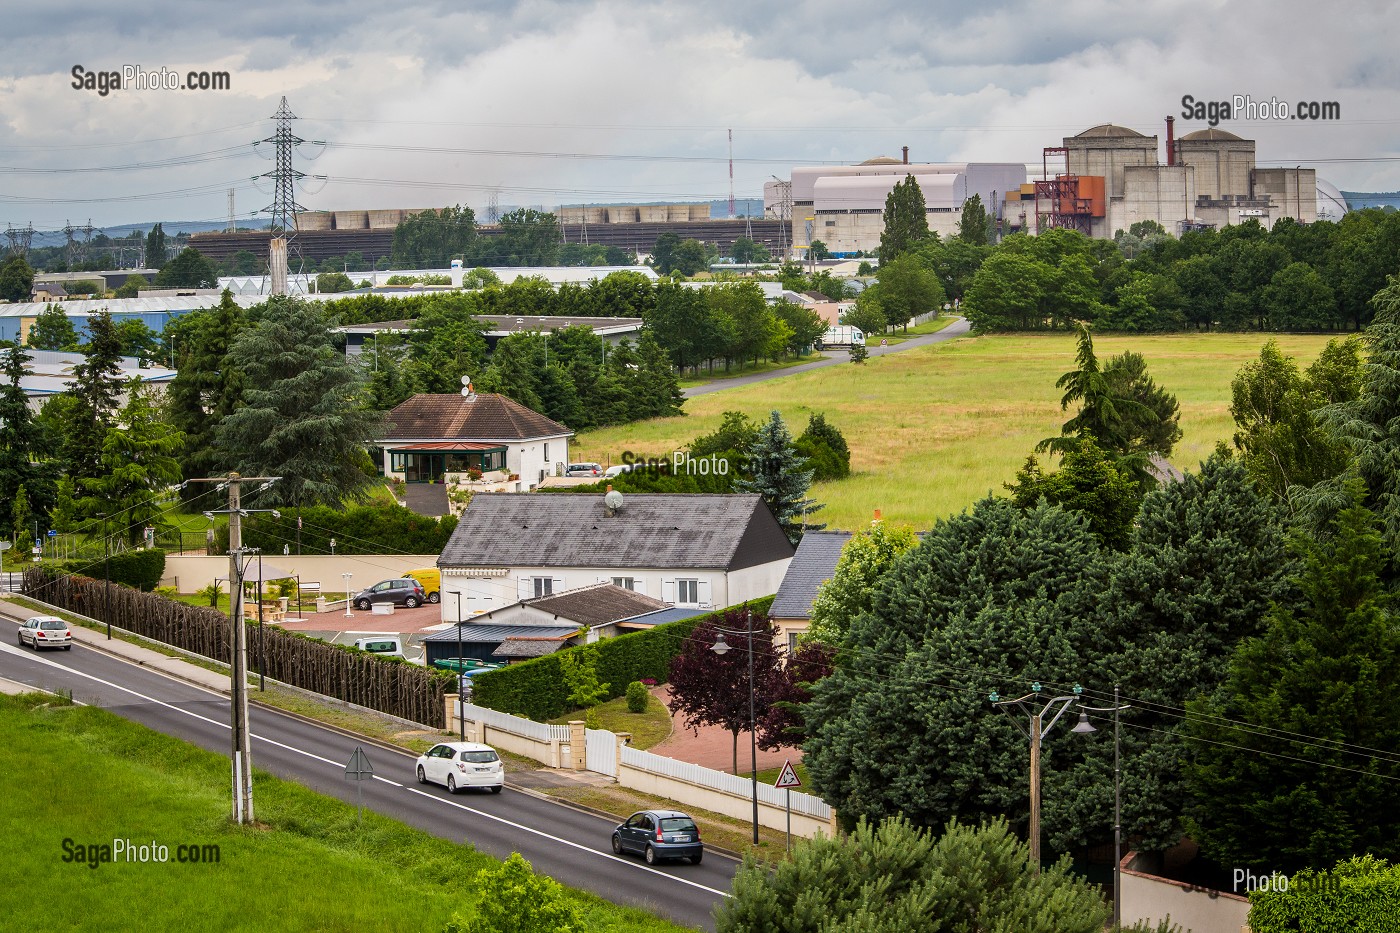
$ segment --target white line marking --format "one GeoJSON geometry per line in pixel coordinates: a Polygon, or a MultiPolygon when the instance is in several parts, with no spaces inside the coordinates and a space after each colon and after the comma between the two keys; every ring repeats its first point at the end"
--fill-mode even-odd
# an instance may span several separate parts
{"type": "MultiPolygon", "coordinates": [[[[600,852],[583,845],[513,821],[491,813],[467,806],[456,801],[443,799],[434,794],[376,775],[373,779],[456,808],[595,856],[724,897],[730,896],[726,892],[631,861],[610,853],[600,852]]],[[[221,722],[181,708],[80,670],[64,666],[35,654],[32,659],[66,672],[83,677],[201,721],[226,729],[232,728],[228,722],[221,722]]],[[[343,764],[254,733],[253,737],[273,746],[305,756],[339,770],[343,764]]],[[[7,644],[0,643],[0,651],[30,658],[29,654],[7,644]]],[[[222,698],[222,694],[211,694],[222,698]]]]}

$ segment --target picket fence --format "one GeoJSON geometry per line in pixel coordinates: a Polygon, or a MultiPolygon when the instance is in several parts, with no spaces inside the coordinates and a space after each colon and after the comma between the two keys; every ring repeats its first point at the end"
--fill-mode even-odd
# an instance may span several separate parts
{"type": "Polygon", "coordinates": [[[492,729],[496,729],[544,743],[553,741],[570,742],[570,731],[568,725],[554,725],[541,723],[467,703],[462,705],[467,719],[484,723],[492,729]]]}

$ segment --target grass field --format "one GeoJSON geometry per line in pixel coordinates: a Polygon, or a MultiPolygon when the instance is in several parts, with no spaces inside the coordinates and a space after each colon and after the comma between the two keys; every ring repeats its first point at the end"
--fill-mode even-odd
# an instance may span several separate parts
{"type": "MultiPolygon", "coordinates": [[[[623,451],[660,457],[717,428],[724,410],[740,410],[759,420],[776,407],[797,435],[815,410],[842,429],[852,450],[852,477],[815,486],[812,496],[827,507],[812,517],[837,529],[854,529],[869,521],[876,507],[890,520],[922,527],[957,512],[1011,480],[1039,439],[1055,435],[1068,416],[1060,411],[1055,379],[1075,366],[1072,334],[965,338],[873,359],[863,365],[842,365],[688,399],[685,415],[581,434],[570,454],[580,460],[617,464],[623,451]]],[[[1100,361],[1128,349],[1141,353],[1159,384],[1178,395],[1184,436],[1171,459],[1179,468],[1192,469],[1234,431],[1229,409],[1231,381],[1240,366],[1255,356],[1269,337],[1260,333],[1150,336],[1100,336],[1094,342],[1100,361]]],[[[1328,338],[1312,335],[1278,335],[1280,348],[1305,364],[1315,359],[1328,338]]]]}
{"type": "MultiPolygon", "coordinates": [[[[666,739],[671,734],[672,728],[669,711],[658,698],[648,695],[648,709],[642,714],[628,712],[626,697],[620,697],[597,705],[594,709],[598,717],[601,728],[617,733],[626,732],[632,735],[631,745],[641,750],[646,750],[666,739]]],[[[562,725],[572,721],[585,719],[586,711],[576,710],[554,719],[552,723],[562,725]]]]}
{"type": "MultiPolygon", "coordinates": [[[[0,853],[12,882],[0,888],[0,911],[5,929],[182,931],[195,928],[235,931],[440,931],[455,911],[469,916],[481,893],[473,882],[477,870],[496,864],[490,857],[366,811],[359,825],[354,807],[264,775],[258,777],[259,828],[237,828],[227,821],[228,776],[225,760],[92,707],[47,705],[49,698],[0,696],[0,742],[5,792],[0,797],[0,853]],[[64,863],[64,838],[82,845],[110,844],[116,838],[168,846],[168,863],[64,863]],[[175,862],[177,844],[218,845],[218,863],[182,864],[175,862]]],[[[587,929],[639,933],[678,933],[682,929],[639,910],[619,907],[582,892],[570,892],[587,929]]]]}

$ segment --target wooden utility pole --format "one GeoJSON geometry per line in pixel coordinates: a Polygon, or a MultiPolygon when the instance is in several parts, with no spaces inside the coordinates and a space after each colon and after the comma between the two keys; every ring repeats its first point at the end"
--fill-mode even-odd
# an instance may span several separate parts
{"type": "Polygon", "coordinates": [[[1041,866],[1041,814],[1040,761],[1042,730],[1042,713],[1035,713],[1031,719],[1030,746],[1030,819],[1029,836],[1030,860],[1033,871],[1039,873],[1041,866]]]}

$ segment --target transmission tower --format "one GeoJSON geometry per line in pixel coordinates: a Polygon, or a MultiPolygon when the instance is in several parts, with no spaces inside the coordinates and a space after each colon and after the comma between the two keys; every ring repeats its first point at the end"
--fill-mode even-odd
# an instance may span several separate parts
{"type": "Polygon", "coordinates": [[[296,201],[295,194],[296,185],[305,175],[293,168],[292,159],[294,147],[305,141],[292,132],[291,121],[298,118],[290,110],[287,100],[283,95],[278,111],[273,116],[276,126],[273,136],[259,141],[273,145],[275,149],[273,170],[258,177],[271,179],[274,189],[272,205],[262,210],[270,215],[270,227],[273,238],[269,245],[269,270],[273,294],[287,294],[287,270],[294,265],[300,269],[301,261],[300,247],[296,240],[296,214],[303,209],[296,201]]]}
{"type": "Polygon", "coordinates": [[[729,183],[728,218],[732,220],[735,216],[734,178],[733,165],[733,137],[732,128],[728,130],[728,142],[729,156],[728,165],[729,183]]]}
{"type": "Polygon", "coordinates": [[[27,223],[23,228],[16,228],[8,223],[5,234],[9,244],[9,252],[22,258],[26,257],[31,245],[34,230],[31,223],[27,223]]]}
{"type": "Polygon", "coordinates": [[[500,202],[500,194],[498,189],[493,189],[490,194],[487,209],[487,222],[494,225],[498,223],[501,217],[500,202]]]}
{"type": "Polygon", "coordinates": [[[229,188],[227,193],[228,201],[228,221],[227,232],[232,233],[236,232],[235,205],[235,188],[229,188]]]}
{"type": "Polygon", "coordinates": [[[73,267],[75,262],[76,244],[74,233],[77,228],[73,227],[70,222],[65,221],[65,225],[62,229],[66,239],[65,254],[65,260],[70,271],[73,267]]]}

